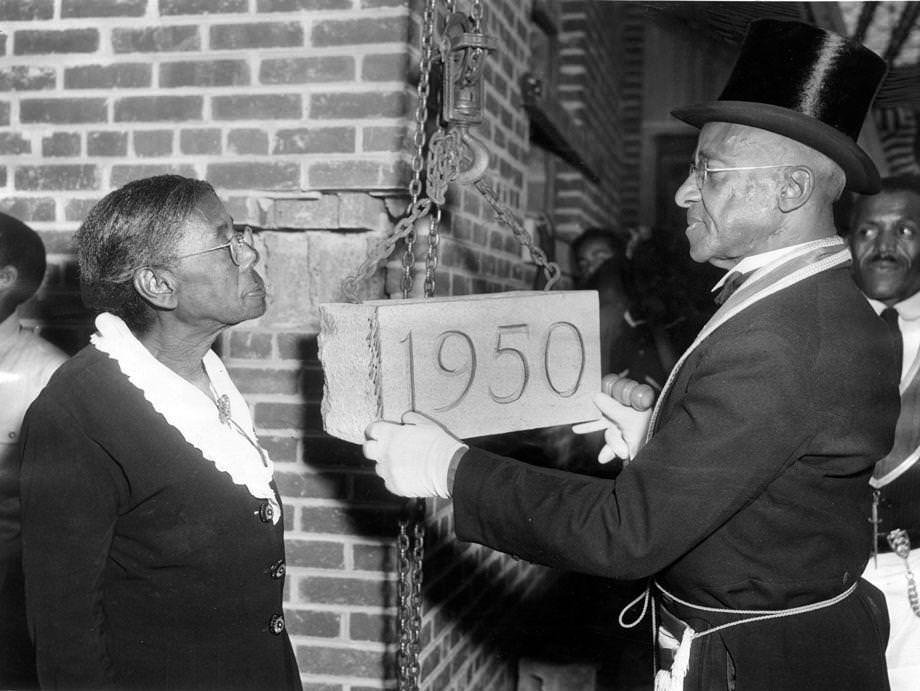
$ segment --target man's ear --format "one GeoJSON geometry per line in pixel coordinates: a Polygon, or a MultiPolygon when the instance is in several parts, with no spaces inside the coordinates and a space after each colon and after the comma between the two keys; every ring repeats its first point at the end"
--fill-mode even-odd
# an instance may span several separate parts
{"type": "Polygon", "coordinates": [[[177,307],[177,281],[175,275],[167,269],[143,267],[135,271],[133,277],[133,284],[138,293],[147,301],[157,308],[171,310],[177,307]]]}
{"type": "Polygon", "coordinates": [[[785,172],[779,195],[779,207],[782,212],[786,213],[796,210],[805,204],[810,198],[814,190],[814,172],[806,166],[794,166],[785,172]]]}
{"type": "Polygon", "coordinates": [[[18,280],[18,269],[12,265],[7,265],[0,268],[0,291],[5,291],[10,289],[15,286],[18,280]]]}

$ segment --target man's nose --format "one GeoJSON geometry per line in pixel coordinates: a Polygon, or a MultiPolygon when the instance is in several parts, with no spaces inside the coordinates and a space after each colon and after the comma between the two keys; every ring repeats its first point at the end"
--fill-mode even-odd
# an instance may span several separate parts
{"type": "Polygon", "coordinates": [[[878,232],[875,244],[878,251],[894,252],[897,248],[898,244],[898,239],[895,233],[892,229],[883,229],[878,232]]]}
{"type": "Polygon", "coordinates": [[[261,256],[260,252],[253,245],[245,244],[244,247],[245,255],[239,265],[240,270],[246,270],[258,263],[261,256]]]}
{"type": "Polygon", "coordinates": [[[700,191],[696,184],[695,176],[692,173],[687,175],[684,181],[677,190],[675,194],[675,201],[678,206],[682,208],[688,208],[694,202],[700,200],[700,191]]]}

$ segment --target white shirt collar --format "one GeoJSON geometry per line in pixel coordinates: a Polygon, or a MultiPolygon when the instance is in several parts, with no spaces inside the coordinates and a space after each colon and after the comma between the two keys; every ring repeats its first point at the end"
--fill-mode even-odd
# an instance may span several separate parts
{"type": "Polygon", "coordinates": [[[212,400],[195,386],[158,361],[134,335],[121,319],[109,313],[102,313],[95,320],[97,331],[90,339],[93,346],[115,360],[122,372],[158,413],[210,462],[229,475],[235,484],[245,486],[253,497],[269,501],[275,510],[272,520],[277,524],[281,513],[271,483],[273,466],[267,452],[259,445],[246,402],[236,388],[219,358],[213,351],[208,351],[202,361],[217,396],[225,396],[230,400],[231,424],[222,422],[217,407],[212,400]]]}
{"type": "MultiPolygon", "coordinates": [[[[915,321],[920,319],[920,290],[904,300],[893,305],[897,311],[900,319],[906,321],[915,321]]],[[[881,313],[888,305],[875,299],[869,298],[870,303],[877,313],[881,313]]]]}

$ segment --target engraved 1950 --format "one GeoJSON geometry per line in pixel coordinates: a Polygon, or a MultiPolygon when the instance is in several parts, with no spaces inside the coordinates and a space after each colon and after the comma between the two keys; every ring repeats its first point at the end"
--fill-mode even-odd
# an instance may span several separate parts
{"type": "Polygon", "coordinates": [[[455,380],[461,384],[449,388],[459,392],[430,409],[434,412],[446,412],[459,406],[473,388],[478,379],[486,376],[488,396],[497,404],[509,404],[519,400],[533,383],[534,378],[540,380],[559,398],[569,398],[578,391],[585,368],[585,351],[583,336],[575,325],[566,321],[555,321],[539,336],[537,363],[532,363],[527,354],[532,349],[530,324],[509,324],[497,326],[484,363],[480,362],[474,340],[465,332],[458,330],[445,330],[432,340],[430,350],[424,347],[419,354],[411,329],[399,343],[406,343],[407,370],[409,382],[409,409],[416,410],[416,357],[430,357],[435,372],[446,380],[455,380]],[[572,383],[564,381],[570,374],[574,368],[577,372],[572,383]],[[496,381],[503,382],[502,390],[496,390],[496,381]],[[542,376],[533,377],[534,366],[542,376]],[[577,359],[577,367],[573,367],[572,356],[577,359]]]}

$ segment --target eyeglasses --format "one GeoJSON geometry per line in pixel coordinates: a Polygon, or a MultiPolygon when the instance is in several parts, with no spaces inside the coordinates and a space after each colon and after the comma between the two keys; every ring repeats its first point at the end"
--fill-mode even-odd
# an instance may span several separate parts
{"type": "Polygon", "coordinates": [[[794,164],[778,164],[755,166],[711,168],[708,166],[708,162],[704,161],[700,165],[693,161],[689,164],[689,174],[694,177],[697,187],[701,190],[708,180],[709,173],[713,173],[734,171],[753,170],[767,169],[785,167],[794,164]]]}
{"type": "Polygon", "coordinates": [[[255,262],[259,255],[254,246],[252,229],[247,225],[241,230],[235,231],[228,242],[207,249],[201,250],[176,257],[176,261],[186,258],[223,249],[229,248],[231,259],[235,265],[241,268],[247,268],[255,262]]]}

